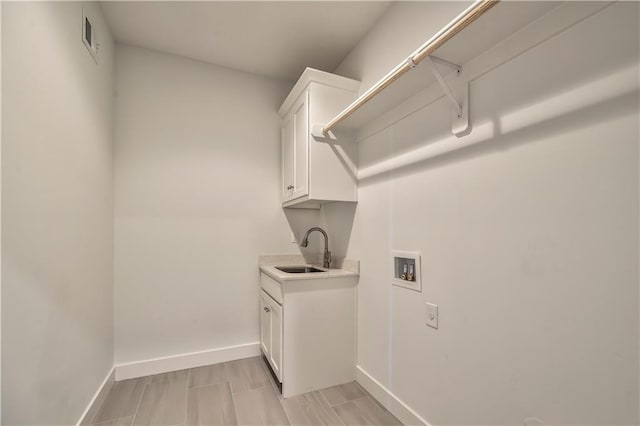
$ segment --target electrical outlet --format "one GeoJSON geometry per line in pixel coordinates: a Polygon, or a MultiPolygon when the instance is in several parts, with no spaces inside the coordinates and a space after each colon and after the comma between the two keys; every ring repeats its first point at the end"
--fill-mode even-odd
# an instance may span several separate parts
{"type": "Polygon", "coordinates": [[[426,303],[426,325],[427,325],[435,329],[439,328],[438,327],[438,305],[433,304],[429,303],[426,303]]]}

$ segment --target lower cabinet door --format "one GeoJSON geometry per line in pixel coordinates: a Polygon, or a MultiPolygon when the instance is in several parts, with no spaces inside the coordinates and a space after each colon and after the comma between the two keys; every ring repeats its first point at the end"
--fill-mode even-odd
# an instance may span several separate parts
{"type": "Polygon", "coordinates": [[[262,292],[261,291],[260,298],[260,304],[261,332],[261,347],[264,354],[269,359],[271,355],[271,338],[272,340],[271,331],[272,326],[271,323],[271,305],[269,296],[262,292]]]}
{"type": "Polygon", "coordinates": [[[283,342],[282,338],[283,334],[283,311],[281,306],[273,300],[270,300],[271,304],[271,347],[269,360],[278,379],[282,382],[282,364],[283,342]]]}

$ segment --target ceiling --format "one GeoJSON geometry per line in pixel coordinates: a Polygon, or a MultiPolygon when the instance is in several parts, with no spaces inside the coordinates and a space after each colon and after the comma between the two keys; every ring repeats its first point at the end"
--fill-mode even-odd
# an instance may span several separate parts
{"type": "Polygon", "coordinates": [[[101,5],[115,39],[119,42],[152,49],[269,77],[291,80],[297,79],[306,66],[331,72],[384,13],[391,2],[383,1],[212,1],[205,2],[174,1],[103,1],[101,5]]]}

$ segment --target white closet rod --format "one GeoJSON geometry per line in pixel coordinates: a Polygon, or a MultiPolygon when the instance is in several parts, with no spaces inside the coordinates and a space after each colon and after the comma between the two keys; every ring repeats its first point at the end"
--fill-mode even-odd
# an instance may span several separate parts
{"type": "Polygon", "coordinates": [[[323,127],[322,132],[327,134],[338,124],[346,119],[379,93],[434,52],[438,48],[478,18],[484,13],[496,4],[500,0],[478,0],[450,22],[408,57],[407,60],[397,66],[390,72],[323,127]]]}

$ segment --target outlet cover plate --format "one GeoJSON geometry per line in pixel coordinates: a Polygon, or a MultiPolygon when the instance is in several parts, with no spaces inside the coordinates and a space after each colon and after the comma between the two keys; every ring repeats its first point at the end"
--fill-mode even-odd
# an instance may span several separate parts
{"type": "Polygon", "coordinates": [[[435,329],[438,329],[438,305],[432,304],[427,302],[426,305],[426,325],[427,325],[435,329]]]}

